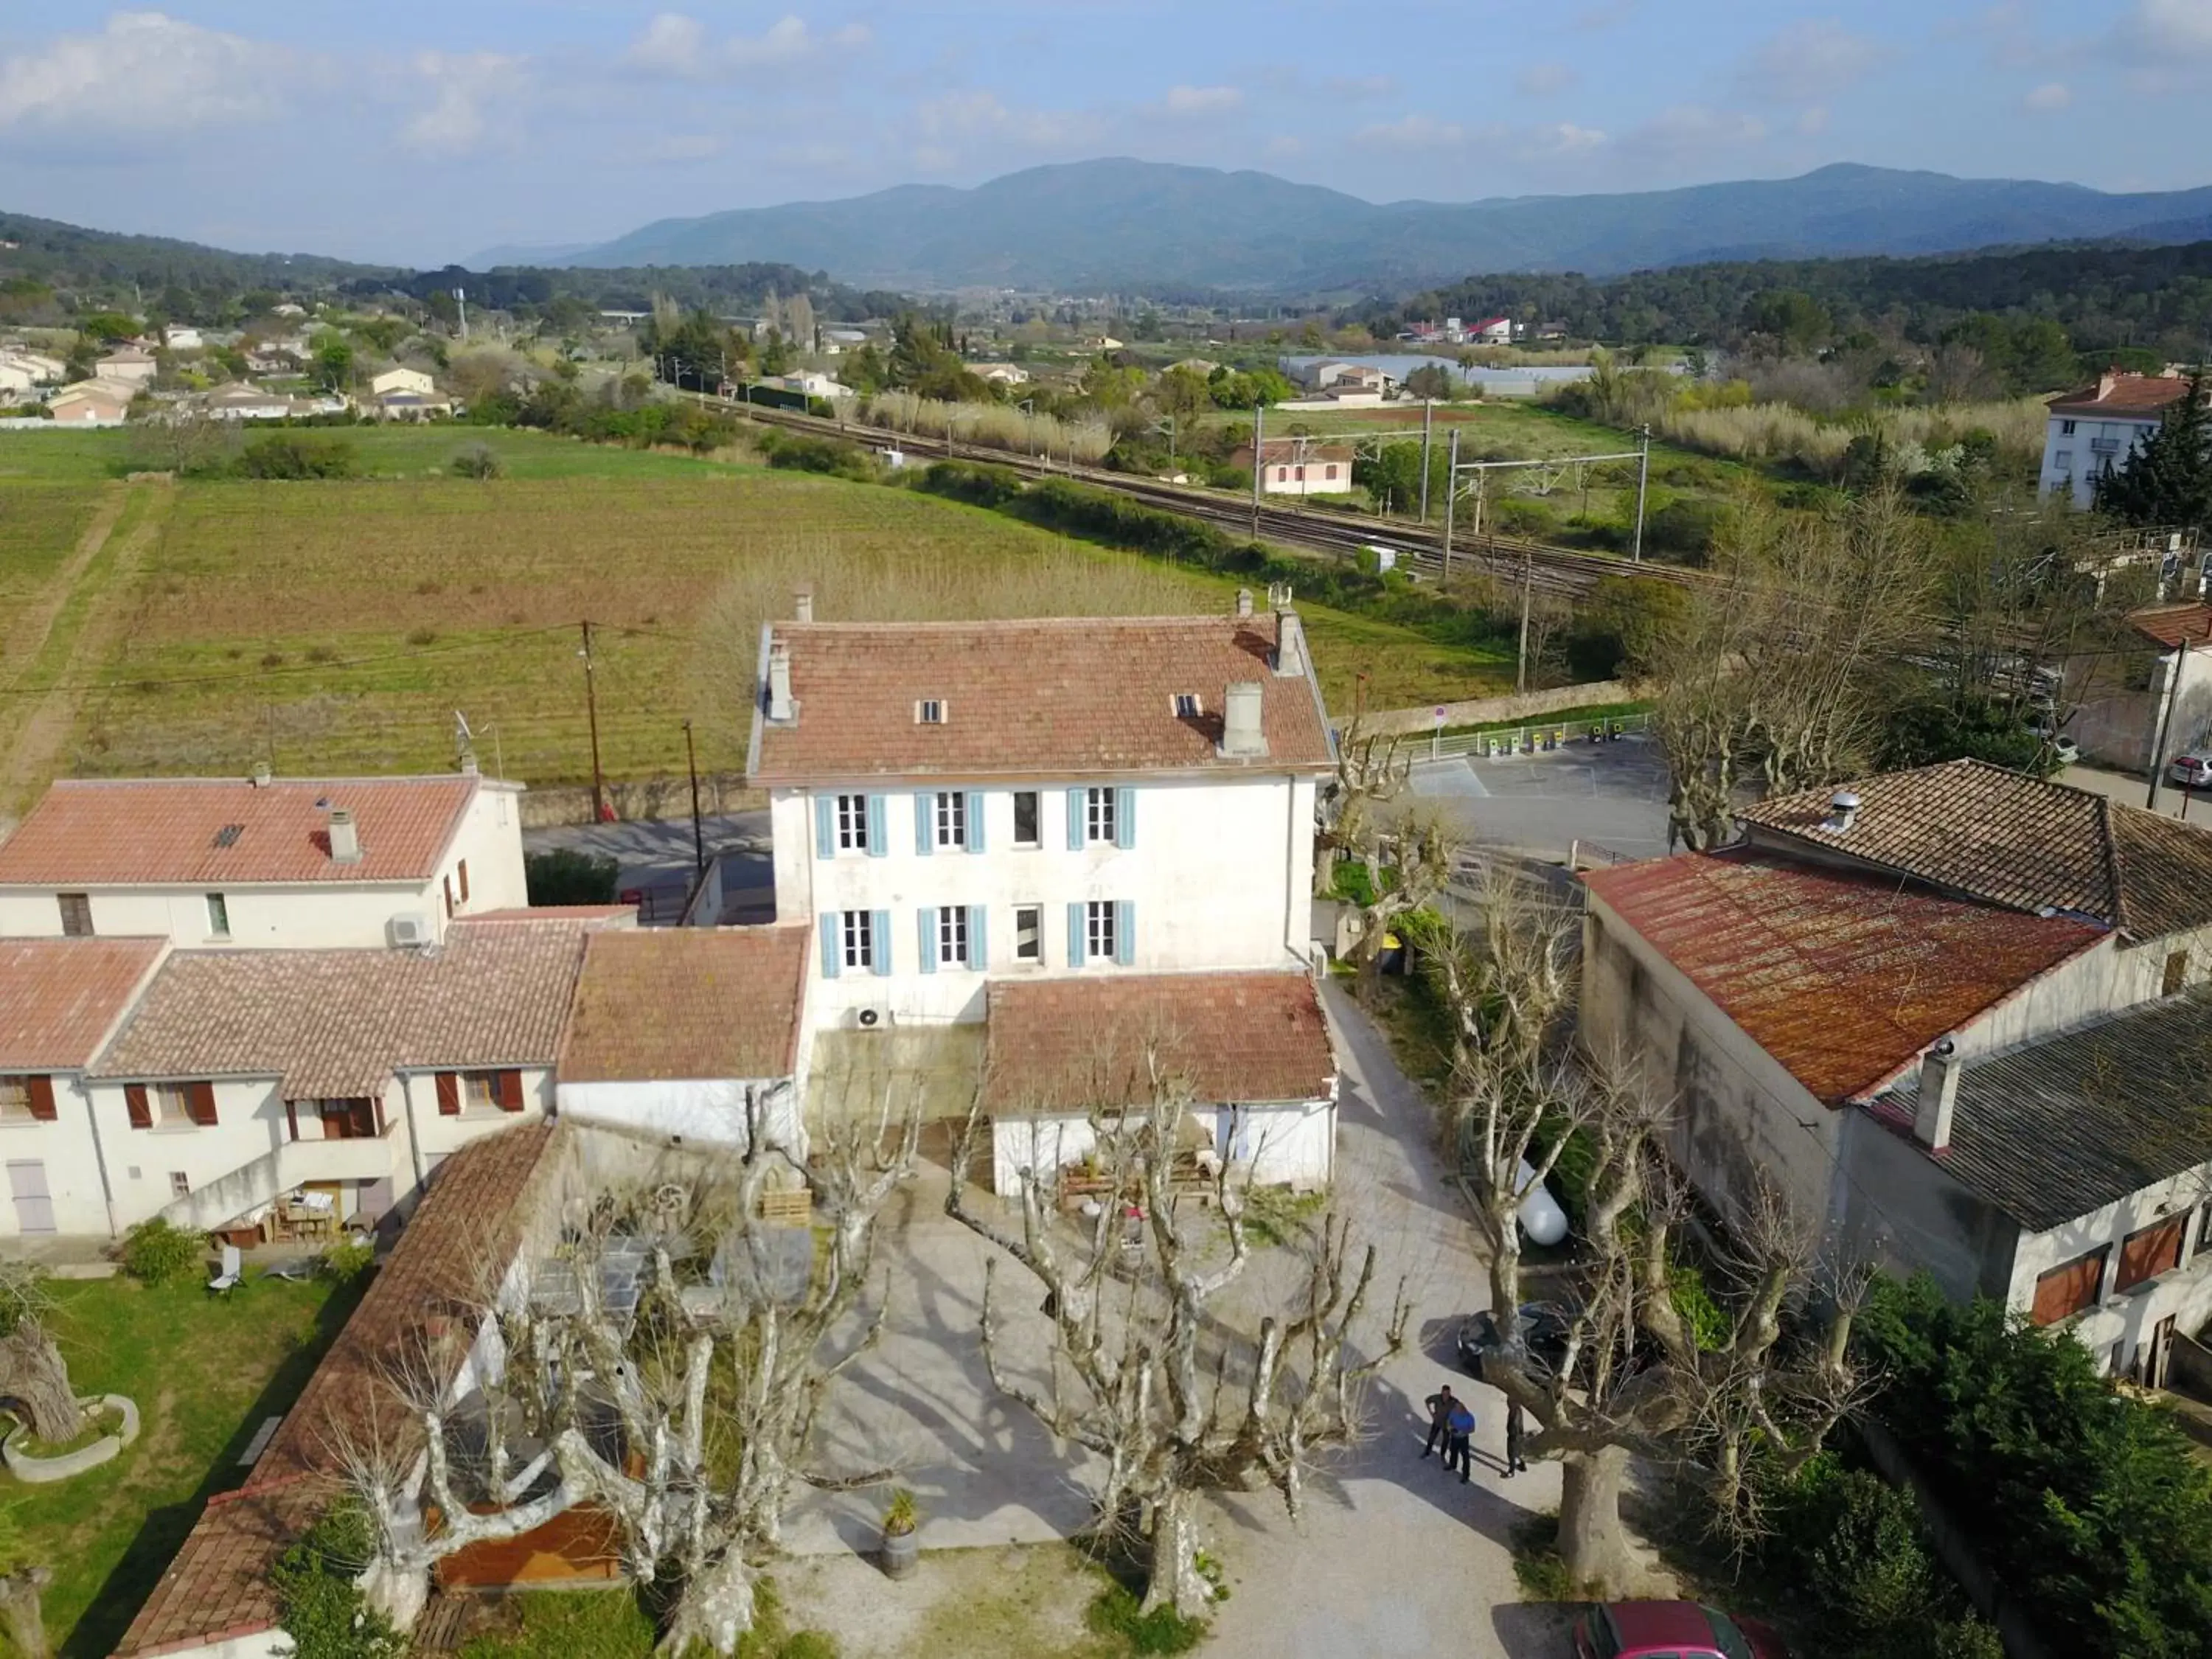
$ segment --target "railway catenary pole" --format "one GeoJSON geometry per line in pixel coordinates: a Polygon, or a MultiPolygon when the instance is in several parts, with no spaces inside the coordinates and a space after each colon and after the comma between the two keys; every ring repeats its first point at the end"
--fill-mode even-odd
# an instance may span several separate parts
{"type": "Polygon", "coordinates": [[[1425,526],[1429,507],[1430,477],[1433,428],[1434,398],[1425,398],[1423,432],[1420,465],[1419,522],[1425,526]]]}
{"type": "Polygon", "coordinates": [[[1449,436],[1448,483],[1445,496],[1442,538],[1442,581],[1448,586],[1450,579],[1453,531],[1459,466],[1458,457],[1460,433],[1455,426],[1449,436]]]}
{"type": "Polygon", "coordinates": [[[1263,430],[1265,404],[1255,403],[1253,441],[1253,490],[1251,502],[1251,536],[1255,541],[1259,538],[1261,504],[1264,471],[1263,430]]]}
{"type": "Polygon", "coordinates": [[[1639,429],[1639,443],[1637,504],[1632,551],[1632,562],[1641,562],[1648,486],[1651,429],[1648,422],[1639,429]]]}

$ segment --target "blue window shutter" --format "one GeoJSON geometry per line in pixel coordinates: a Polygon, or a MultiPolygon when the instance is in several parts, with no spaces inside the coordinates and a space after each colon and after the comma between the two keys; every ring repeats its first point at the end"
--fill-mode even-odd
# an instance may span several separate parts
{"type": "Polygon", "coordinates": [[[986,848],[984,810],[986,797],[981,791],[967,792],[965,807],[965,829],[967,838],[967,850],[971,853],[981,854],[986,848]]]}
{"type": "Polygon", "coordinates": [[[873,911],[871,937],[873,975],[887,977],[892,971],[892,955],[890,929],[890,913],[887,910],[873,911]]]}
{"type": "Polygon", "coordinates": [[[1068,922],[1068,964],[1072,969],[1083,966],[1085,953],[1085,906],[1082,902],[1070,902],[1067,907],[1068,922]]]}
{"type": "Polygon", "coordinates": [[[980,905],[968,907],[969,969],[980,971],[988,968],[988,957],[987,934],[988,907],[980,905]]]}
{"type": "Polygon", "coordinates": [[[1067,811],[1067,844],[1070,851],[1082,851],[1085,844],[1085,790],[1079,786],[1066,790],[1067,811]]]}
{"type": "Polygon", "coordinates": [[[878,793],[870,793],[866,798],[867,853],[870,857],[883,857],[888,855],[887,818],[886,797],[878,793]]]}
{"type": "Polygon", "coordinates": [[[1134,787],[1121,787],[1115,791],[1115,841],[1116,847],[1122,849],[1133,848],[1134,844],[1133,806],[1135,793],[1134,787]]]}
{"type": "Polygon", "coordinates": [[[840,918],[836,912],[825,912],[819,918],[821,941],[821,972],[823,978],[835,979],[839,975],[842,955],[842,943],[840,936],[840,918]]]}
{"type": "Polygon", "coordinates": [[[1115,907],[1115,942],[1116,963],[1126,966],[1133,963],[1135,957],[1134,925],[1134,901],[1117,901],[1115,907]]]}
{"type": "Polygon", "coordinates": [[[925,974],[933,973],[937,966],[938,947],[938,912],[934,908],[924,907],[917,909],[920,970],[925,974]]]}
{"type": "Polygon", "coordinates": [[[831,795],[817,795],[814,799],[817,848],[817,856],[823,859],[834,858],[836,849],[836,799],[831,795]]]}
{"type": "Polygon", "coordinates": [[[932,854],[934,839],[933,808],[935,797],[932,792],[916,792],[912,797],[915,818],[916,837],[915,849],[918,855],[927,856],[932,854]]]}

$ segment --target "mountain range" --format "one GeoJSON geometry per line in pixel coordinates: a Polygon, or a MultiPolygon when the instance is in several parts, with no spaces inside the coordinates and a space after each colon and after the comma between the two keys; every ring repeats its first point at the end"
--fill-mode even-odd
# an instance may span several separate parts
{"type": "Polygon", "coordinates": [[[1024,169],[972,188],[908,185],[854,198],[659,220],[598,246],[488,250],[471,264],[541,263],[627,268],[775,261],[832,271],[849,283],[925,290],[995,286],[1071,292],[1227,290],[1303,295],[1411,287],[1475,272],[1577,270],[1594,276],[1715,260],[1948,252],[1986,246],[2109,239],[2177,243],[2212,235],[2212,187],[2129,195],[2034,180],[1981,179],[1838,163],[1789,179],[1736,181],[1638,193],[1380,204],[1267,174],[1113,159],[1024,169]]]}

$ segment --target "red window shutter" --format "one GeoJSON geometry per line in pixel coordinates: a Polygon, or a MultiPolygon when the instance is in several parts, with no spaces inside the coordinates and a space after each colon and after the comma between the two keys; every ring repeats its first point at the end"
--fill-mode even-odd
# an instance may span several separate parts
{"type": "Polygon", "coordinates": [[[500,1109],[508,1112],[520,1112],[524,1107],[523,1091],[520,1071],[514,1069],[506,1069],[494,1073],[494,1097],[500,1109]]]}
{"type": "Polygon", "coordinates": [[[27,1079],[29,1111],[34,1121],[54,1121],[58,1116],[53,1079],[49,1074],[33,1074],[27,1079]]]}
{"type": "Polygon", "coordinates": [[[212,1082],[202,1081],[186,1085],[187,1111],[191,1121],[198,1127],[214,1127],[217,1121],[215,1089],[212,1082]]]}
{"type": "Polygon", "coordinates": [[[450,919],[454,913],[454,900],[452,879],[450,876],[441,877],[444,910],[445,915],[450,919]]]}
{"type": "Polygon", "coordinates": [[[2179,1266],[2185,1216],[2177,1216],[2130,1235],[2123,1241],[2116,1289],[2123,1291],[2179,1266]]]}
{"type": "Polygon", "coordinates": [[[468,867],[465,859],[458,863],[459,897],[465,904],[470,899],[470,886],[468,867]]]}
{"type": "Polygon", "coordinates": [[[459,1115],[461,1110],[460,1096],[460,1079],[457,1073],[447,1072],[436,1074],[435,1084],[439,1115],[448,1116],[459,1115]]]}
{"type": "Polygon", "coordinates": [[[125,1087],[129,1122],[133,1128],[151,1128],[152,1118],[148,1088],[143,1084],[130,1084],[125,1087]]]}
{"type": "Polygon", "coordinates": [[[2039,1326],[2054,1323],[2096,1303],[2101,1291],[2105,1253],[2097,1250],[2039,1276],[2031,1313],[2032,1322],[2039,1326]]]}

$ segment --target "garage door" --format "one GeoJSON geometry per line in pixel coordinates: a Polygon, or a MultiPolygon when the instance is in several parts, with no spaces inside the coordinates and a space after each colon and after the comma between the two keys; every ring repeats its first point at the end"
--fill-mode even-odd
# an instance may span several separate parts
{"type": "Polygon", "coordinates": [[[52,1201],[42,1161],[9,1161],[7,1170],[20,1234],[52,1234],[56,1231],[52,1201]]]}

